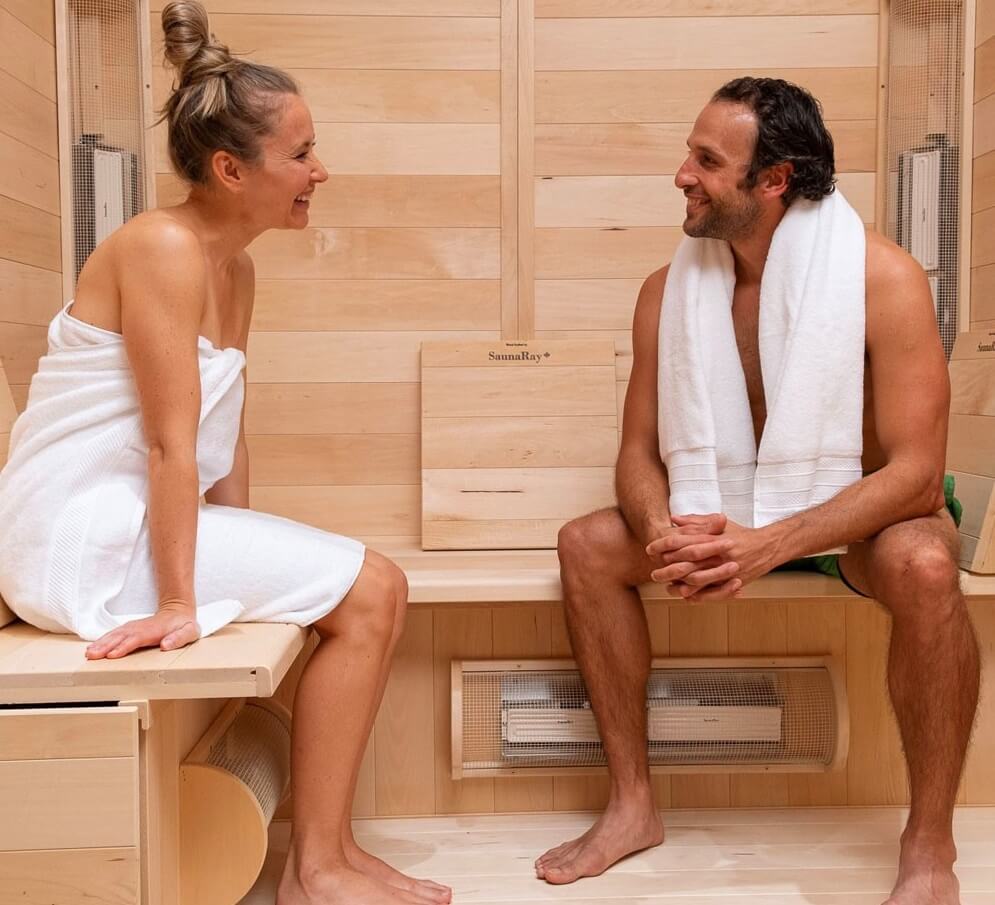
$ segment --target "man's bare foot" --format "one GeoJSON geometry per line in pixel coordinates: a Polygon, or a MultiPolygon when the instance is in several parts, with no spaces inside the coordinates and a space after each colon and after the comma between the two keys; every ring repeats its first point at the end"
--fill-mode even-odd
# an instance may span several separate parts
{"type": "Polygon", "coordinates": [[[452,890],[448,887],[431,881],[413,878],[397,870],[385,862],[362,849],[355,843],[345,845],[346,858],[353,869],[397,889],[404,890],[417,896],[426,903],[436,903],[444,905],[452,900],[452,890]]]}
{"type": "Polygon", "coordinates": [[[552,884],[568,884],[580,878],[597,876],[626,856],[663,843],[664,834],[663,826],[658,812],[651,804],[647,807],[609,807],[597,822],[583,835],[543,854],[535,863],[536,876],[552,884]]]}
{"type": "Polygon", "coordinates": [[[398,905],[425,905],[425,899],[412,893],[401,890],[347,867],[309,872],[305,879],[287,864],[280,882],[276,897],[276,905],[398,905]]]}
{"type": "Polygon", "coordinates": [[[953,870],[956,852],[952,842],[946,841],[938,844],[916,843],[905,836],[903,840],[899,866],[899,875],[892,893],[883,905],[960,905],[959,884],[953,870]]]}

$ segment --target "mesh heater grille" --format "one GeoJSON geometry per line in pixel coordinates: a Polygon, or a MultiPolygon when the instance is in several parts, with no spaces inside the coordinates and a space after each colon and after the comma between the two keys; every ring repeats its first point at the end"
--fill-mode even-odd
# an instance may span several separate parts
{"type": "MultiPolygon", "coordinates": [[[[794,765],[793,769],[823,770],[836,760],[839,738],[839,713],[832,676],[827,667],[794,667],[735,668],[711,667],[653,668],[647,690],[648,742],[650,764],[661,767],[794,765]]],[[[584,684],[576,669],[482,669],[479,662],[460,673],[461,713],[454,716],[461,728],[462,750],[460,755],[463,774],[512,768],[597,767],[606,762],[584,684]]]]}
{"type": "Polygon", "coordinates": [[[146,207],[143,111],[143,86],[139,0],[64,0],[67,5],[65,44],[68,79],[68,123],[71,146],[73,240],[72,254],[75,279],[92,250],[111,232],[146,207]]]}
{"type": "Polygon", "coordinates": [[[964,0],[891,0],[888,37],[886,164],[887,234],[919,260],[930,278],[941,336],[949,360],[958,329],[959,225],[961,199],[960,156],[963,108],[964,22],[964,0]]]}
{"type": "Polygon", "coordinates": [[[271,820],[286,791],[290,773],[290,729],[276,713],[266,707],[247,702],[239,711],[229,727],[212,745],[205,762],[210,765],[220,767],[232,774],[248,787],[259,803],[267,822],[271,820]]]}

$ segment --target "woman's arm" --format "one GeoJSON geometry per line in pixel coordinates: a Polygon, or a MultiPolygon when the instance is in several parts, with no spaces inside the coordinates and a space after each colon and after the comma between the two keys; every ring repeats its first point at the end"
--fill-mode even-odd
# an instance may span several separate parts
{"type": "MultiPolygon", "coordinates": [[[[248,450],[245,438],[245,401],[243,401],[238,441],[236,445],[232,469],[228,475],[214,484],[205,495],[207,503],[249,509],[249,463],[248,450]]],[[[240,316],[240,327],[236,346],[246,353],[254,299],[255,279],[253,261],[244,251],[237,261],[235,295],[235,307],[240,316]]]]}
{"type": "Polygon", "coordinates": [[[205,267],[199,240],[183,226],[159,219],[146,219],[118,235],[114,251],[121,302],[122,334],[135,381],[148,449],[148,518],[153,561],[159,596],[157,615],[120,626],[90,646],[87,657],[121,657],[139,647],[159,645],[168,650],[191,642],[199,636],[194,589],[194,568],[199,499],[199,485],[196,448],[201,402],[198,351],[198,334],[207,291],[205,267]]]}

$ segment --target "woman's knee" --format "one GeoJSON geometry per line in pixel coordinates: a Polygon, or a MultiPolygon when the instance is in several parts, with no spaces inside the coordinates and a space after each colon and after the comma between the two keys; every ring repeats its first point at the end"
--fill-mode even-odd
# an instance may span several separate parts
{"type": "Polygon", "coordinates": [[[352,588],[336,609],[315,626],[321,635],[348,632],[370,642],[385,646],[394,642],[399,635],[407,605],[408,586],[405,574],[395,563],[378,553],[368,549],[363,567],[352,588]]]}

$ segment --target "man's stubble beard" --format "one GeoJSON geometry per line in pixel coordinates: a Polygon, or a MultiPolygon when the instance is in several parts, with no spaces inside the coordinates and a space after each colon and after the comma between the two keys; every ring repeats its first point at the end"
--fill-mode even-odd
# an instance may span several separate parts
{"type": "Polygon", "coordinates": [[[696,238],[710,238],[731,241],[749,236],[760,218],[761,212],[759,203],[749,193],[744,193],[743,202],[735,205],[725,202],[710,201],[704,216],[696,223],[690,223],[686,220],[683,226],[686,235],[696,238]]]}

